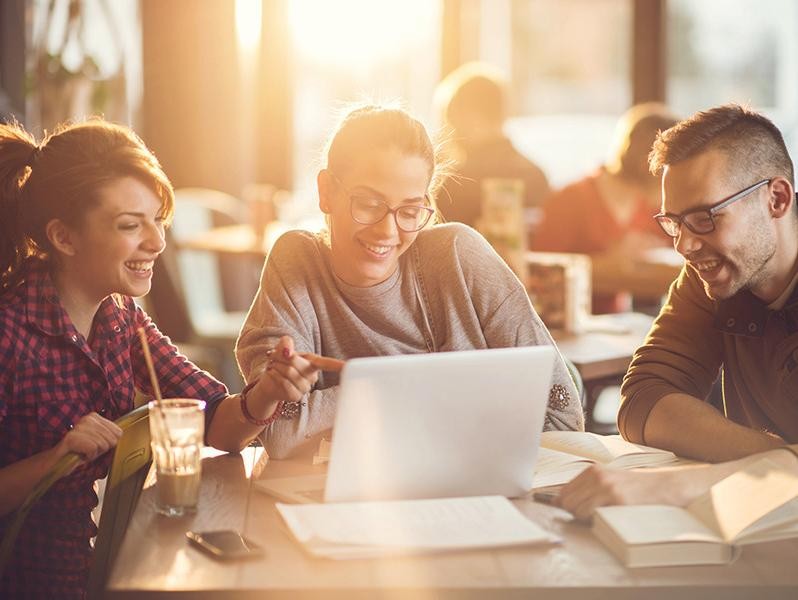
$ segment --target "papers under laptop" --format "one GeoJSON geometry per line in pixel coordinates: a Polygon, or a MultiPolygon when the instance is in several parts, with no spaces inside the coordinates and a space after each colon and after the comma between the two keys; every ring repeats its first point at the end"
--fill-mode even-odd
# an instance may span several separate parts
{"type": "Polygon", "coordinates": [[[258,480],[254,485],[281,500],[296,503],[445,498],[472,496],[520,496],[531,490],[535,464],[548,398],[555,353],[551,346],[528,347],[366,358],[349,360],[342,373],[327,477],[316,475],[258,480]]]}

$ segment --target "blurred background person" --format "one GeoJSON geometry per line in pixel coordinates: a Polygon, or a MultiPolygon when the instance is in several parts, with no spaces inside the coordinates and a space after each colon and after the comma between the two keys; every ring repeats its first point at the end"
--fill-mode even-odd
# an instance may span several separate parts
{"type": "MultiPolygon", "coordinates": [[[[662,234],[653,218],[659,207],[659,178],[651,175],[648,169],[648,155],[658,132],[669,128],[677,122],[676,117],[663,105],[658,103],[646,103],[633,106],[619,120],[607,162],[590,174],[552,194],[545,203],[542,220],[530,242],[531,248],[538,251],[581,253],[591,255],[594,281],[598,280],[604,272],[620,268],[643,251],[654,247],[670,245],[670,240],[662,234]]],[[[592,299],[593,313],[620,312],[631,308],[630,296],[622,291],[614,294],[594,294],[592,299]]]]}
{"type": "Polygon", "coordinates": [[[508,111],[506,83],[498,70],[485,63],[473,62],[463,65],[452,72],[441,81],[435,92],[435,103],[439,108],[445,127],[450,135],[449,154],[454,163],[454,176],[446,183],[445,192],[439,203],[439,209],[446,221],[456,221],[475,226],[481,214],[482,181],[489,178],[516,179],[522,181],[524,186],[524,206],[529,207],[540,206],[549,191],[547,178],[541,169],[517,151],[503,130],[508,111]]]}

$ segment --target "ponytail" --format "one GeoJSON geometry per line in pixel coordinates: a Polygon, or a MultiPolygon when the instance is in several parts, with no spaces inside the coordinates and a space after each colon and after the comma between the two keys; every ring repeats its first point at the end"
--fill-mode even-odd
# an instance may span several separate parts
{"type": "Polygon", "coordinates": [[[0,293],[15,286],[18,282],[17,276],[20,265],[34,251],[24,231],[22,212],[27,204],[23,199],[25,185],[31,173],[31,167],[39,153],[39,148],[34,138],[17,123],[0,124],[0,293]]]}

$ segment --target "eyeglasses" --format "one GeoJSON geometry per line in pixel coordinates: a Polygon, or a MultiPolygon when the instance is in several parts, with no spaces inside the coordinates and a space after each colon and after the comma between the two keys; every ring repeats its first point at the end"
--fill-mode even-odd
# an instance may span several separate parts
{"type": "Polygon", "coordinates": [[[396,208],[391,208],[388,203],[381,199],[351,192],[334,174],[330,173],[333,179],[349,194],[350,202],[350,213],[353,220],[359,224],[366,225],[371,225],[379,223],[390,213],[393,217],[398,228],[407,233],[417,232],[425,227],[435,212],[435,209],[429,206],[430,201],[428,195],[424,194],[426,205],[403,205],[396,208]]]}
{"type": "Polygon", "coordinates": [[[678,238],[682,223],[693,233],[701,235],[710,233],[715,230],[714,214],[750,194],[761,187],[770,183],[772,179],[764,179],[708,207],[703,207],[687,210],[679,214],[671,213],[658,213],[654,218],[666,234],[673,238],[678,238]]]}

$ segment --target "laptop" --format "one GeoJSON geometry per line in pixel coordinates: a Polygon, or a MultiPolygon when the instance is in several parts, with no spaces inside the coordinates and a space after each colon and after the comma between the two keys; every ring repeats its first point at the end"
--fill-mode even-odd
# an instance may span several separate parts
{"type": "Polygon", "coordinates": [[[526,347],[349,359],[342,371],[327,476],[315,475],[259,480],[254,485],[280,499],[291,502],[331,502],[410,499],[494,495],[517,497],[531,490],[537,453],[546,410],[555,355],[552,346],[526,347]]]}

